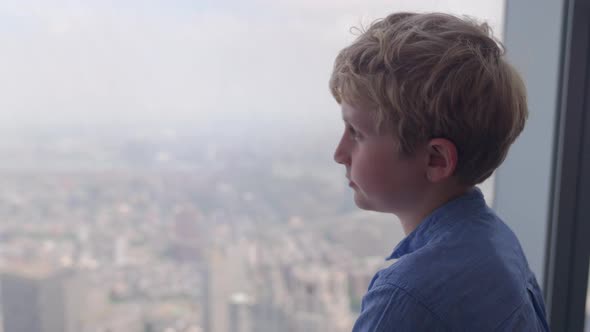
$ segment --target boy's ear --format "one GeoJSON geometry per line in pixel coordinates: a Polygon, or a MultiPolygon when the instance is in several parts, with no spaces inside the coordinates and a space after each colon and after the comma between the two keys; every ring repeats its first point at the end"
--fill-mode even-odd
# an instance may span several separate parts
{"type": "Polygon", "coordinates": [[[429,141],[427,144],[428,163],[426,172],[427,177],[430,182],[436,183],[451,177],[454,173],[458,162],[458,153],[455,144],[449,140],[444,138],[436,138],[429,141]]]}

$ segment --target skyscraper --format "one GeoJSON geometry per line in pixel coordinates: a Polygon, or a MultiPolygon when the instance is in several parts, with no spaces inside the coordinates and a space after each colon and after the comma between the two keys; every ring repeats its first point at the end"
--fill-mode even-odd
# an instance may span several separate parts
{"type": "Polygon", "coordinates": [[[19,265],[2,272],[0,279],[2,294],[2,304],[4,332],[78,332],[81,328],[82,289],[81,280],[74,271],[63,269],[57,269],[41,265],[19,265]]]}
{"type": "MultiPolygon", "coordinates": [[[[244,263],[247,252],[244,248],[243,242],[238,244],[224,247],[218,245],[210,248],[207,256],[206,265],[203,277],[203,283],[204,315],[203,319],[205,332],[225,332],[232,331],[229,326],[230,316],[230,305],[232,302],[232,294],[251,294],[250,281],[244,267],[244,263]]],[[[240,313],[244,310],[240,308],[240,313]]],[[[247,307],[251,307],[250,303],[247,307]]]]}
{"type": "Polygon", "coordinates": [[[253,325],[253,301],[247,294],[241,293],[235,293],[230,296],[229,307],[229,331],[234,332],[254,332],[253,325]]]}
{"type": "Polygon", "coordinates": [[[204,322],[205,332],[224,332],[228,331],[228,301],[230,294],[230,274],[229,274],[227,253],[221,249],[213,248],[209,253],[207,261],[207,266],[204,272],[204,278],[203,283],[204,289],[204,322]]]}

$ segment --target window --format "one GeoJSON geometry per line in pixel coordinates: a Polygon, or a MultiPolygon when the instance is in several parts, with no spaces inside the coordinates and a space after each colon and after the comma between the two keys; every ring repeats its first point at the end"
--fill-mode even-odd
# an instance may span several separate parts
{"type": "MultiPolygon", "coordinates": [[[[110,1],[6,1],[0,3],[0,37],[3,47],[0,72],[2,132],[0,174],[0,262],[3,271],[0,278],[4,331],[177,331],[350,331],[369,281],[403,235],[400,225],[389,216],[359,211],[353,204],[341,170],[331,159],[341,126],[339,110],[329,93],[327,83],[336,53],[354,38],[348,29],[400,10],[453,12],[489,21],[498,37],[502,36],[504,3],[500,1],[335,1],[136,1],[123,3],[110,1]]],[[[491,181],[483,185],[487,199],[493,196],[491,181]]]]}

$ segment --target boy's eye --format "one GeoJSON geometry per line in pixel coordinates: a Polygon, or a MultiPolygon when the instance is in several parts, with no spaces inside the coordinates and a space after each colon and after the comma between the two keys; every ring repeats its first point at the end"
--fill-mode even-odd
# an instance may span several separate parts
{"type": "Polygon", "coordinates": [[[352,127],[350,126],[348,126],[348,131],[350,136],[355,140],[359,139],[360,137],[359,133],[352,127]]]}

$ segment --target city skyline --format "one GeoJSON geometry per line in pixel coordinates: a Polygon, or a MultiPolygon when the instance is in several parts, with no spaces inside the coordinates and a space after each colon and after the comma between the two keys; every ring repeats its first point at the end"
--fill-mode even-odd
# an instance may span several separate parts
{"type": "MultiPolygon", "coordinates": [[[[108,329],[114,331],[239,332],[268,331],[349,332],[371,277],[380,267],[404,234],[396,216],[357,210],[342,167],[331,159],[343,126],[339,110],[327,87],[335,54],[355,37],[349,30],[397,10],[439,11],[466,14],[488,21],[501,37],[503,2],[455,0],[398,1],[372,0],[199,1],[173,0],[126,1],[8,0],[0,3],[0,40],[4,45],[0,82],[5,97],[0,100],[0,127],[4,135],[0,148],[4,161],[0,166],[0,282],[4,317],[18,311],[24,315],[1,323],[8,332],[26,324],[27,315],[44,318],[59,309],[86,332],[108,329]],[[42,276],[30,281],[14,271],[26,264],[71,272],[74,282],[42,276]],[[20,311],[19,293],[30,293],[27,304],[48,299],[31,290],[40,285],[61,304],[32,311],[20,311]]],[[[48,331],[38,323],[34,332],[48,331]]]]}

